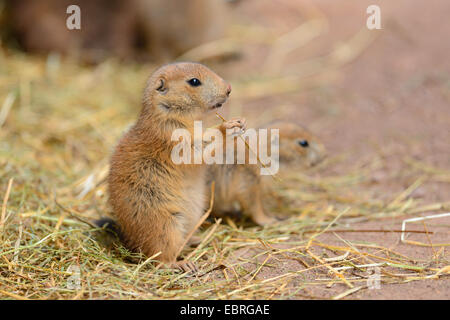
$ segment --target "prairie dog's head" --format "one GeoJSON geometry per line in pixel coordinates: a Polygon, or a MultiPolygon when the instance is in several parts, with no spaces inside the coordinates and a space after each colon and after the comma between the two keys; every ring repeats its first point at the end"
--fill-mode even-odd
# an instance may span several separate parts
{"type": "Polygon", "coordinates": [[[288,121],[279,120],[271,123],[268,128],[274,129],[279,129],[279,151],[280,163],[290,166],[300,166],[307,167],[315,165],[324,159],[326,155],[326,151],[324,146],[316,136],[300,125],[296,123],[288,121]]]}
{"type": "Polygon", "coordinates": [[[149,79],[144,94],[144,108],[151,108],[151,111],[165,116],[169,118],[196,118],[208,111],[220,108],[227,99],[231,91],[231,86],[224,80],[211,70],[202,64],[184,62],[169,64],[164,66],[155,71],[149,79]]]}

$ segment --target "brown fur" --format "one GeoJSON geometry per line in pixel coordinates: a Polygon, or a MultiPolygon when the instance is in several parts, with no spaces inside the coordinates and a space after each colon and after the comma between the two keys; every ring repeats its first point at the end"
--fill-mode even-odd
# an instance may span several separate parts
{"type": "Polygon", "coordinates": [[[65,55],[77,56],[88,62],[98,62],[109,56],[116,56],[120,58],[135,58],[163,60],[170,60],[190,49],[203,43],[217,39],[224,35],[227,7],[224,0],[172,0],[168,1],[156,0],[6,0],[6,24],[11,31],[12,35],[26,51],[38,53],[60,52],[65,55]],[[81,30],[67,30],[66,20],[69,16],[66,12],[67,7],[73,4],[81,8],[81,30]]]}
{"type": "Polygon", "coordinates": [[[133,47],[136,40],[135,34],[137,29],[135,8],[122,0],[6,0],[6,13],[9,18],[8,24],[17,40],[26,51],[40,53],[59,52],[65,55],[80,56],[87,62],[97,62],[109,55],[113,55],[123,58],[132,55],[133,47]],[[72,4],[80,6],[81,12],[81,30],[69,30],[66,26],[66,20],[69,16],[66,12],[67,7],[72,4]]]}
{"type": "Polygon", "coordinates": [[[220,38],[224,36],[227,19],[227,6],[225,0],[150,0],[134,0],[137,9],[140,28],[145,42],[148,48],[148,53],[154,57],[164,60],[170,60],[197,46],[220,38]]]}
{"type": "MultiPolygon", "coordinates": [[[[208,184],[215,180],[215,198],[213,209],[213,215],[218,216],[222,216],[226,214],[240,212],[251,217],[254,222],[260,225],[264,225],[276,221],[276,219],[267,214],[262,201],[268,187],[273,181],[271,177],[260,175],[260,168],[257,164],[253,165],[249,164],[241,165],[226,164],[209,166],[207,179],[208,184]]],[[[291,170],[314,165],[323,159],[325,155],[325,149],[318,139],[307,130],[295,123],[287,121],[274,121],[262,127],[270,129],[279,129],[280,138],[279,143],[280,170],[291,170]],[[309,144],[308,148],[300,146],[298,142],[305,139],[309,144]]]]}
{"type": "Polygon", "coordinates": [[[127,246],[133,250],[139,250],[148,256],[161,252],[157,259],[169,263],[175,262],[177,253],[188,234],[194,227],[205,210],[205,167],[201,165],[175,165],[171,158],[171,151],[176,142],[171,141],[172,130],[183,127],[193,133],[193,121],[200,119],[218,103],[225,102],[231,90],[230,86],[221,78],[205,66],[193,63],[177,63],[161,67],[149,78],[144,94],[142,111],[137,121],[121,139],[112,157],[109,178],[109,200],[127,246]],[[202,82],[202,86],[192,87],[186,81],[192,78],[197,78],[202,82]]]}

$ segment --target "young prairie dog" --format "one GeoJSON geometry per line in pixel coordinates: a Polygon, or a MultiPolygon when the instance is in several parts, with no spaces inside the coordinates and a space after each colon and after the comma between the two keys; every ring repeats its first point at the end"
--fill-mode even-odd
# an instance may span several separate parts
{"type": "MultiPolygon", "coordinates": [[[[209,166],[207,180],[209,186],[215,180],[215,189],[214,202],[212,214],[216,216],[222,216],[229,213],[234,213],[237,211],[251,217],[254,222],[260,225],[265,225],[276,221],[277,219],[268,215],[264,208],[262,198],[269,183],[274,182],[270,176],[261,176],[260,171],[259,164],[246,164],[242,165],[228,164],[218,165],[209,166]]],[[[272,129],[279,129],[279,156],[280,170],[295,170],[299,168],[313,166],[322,160],[325,156],[325,148],[318,138],[316,137],[306,129],[294,122],[278,120],[263,126],[263,128],[272,129]]]]}
{"type": "MultiPolygon", "coordinates": [[[[171,141],[172,131],[179,128],[188,130],[193,137],[194,120],[202,119],[208,112],[221,106],[227,99],[231,91],[231,86],[215,73],[203,65],[195,63],[176,63],[161,67],[150,77],[144,92],[143,107],[137,121],[120,140],[112,156],[108,181],[109,193],[109,201],[118,225],[122,239],[129,249],[142,252],[149,257],[161,252],[157,259],[171,266],[178,266],[184,270],[195,269],[190,263],[176,262],[177,255],[187,236],[196,225],[205,210],[205,175],[206,165],[186,164],[174,164],[171,157],[172,148],[178,141],[171,141]]],[[[239,128],[243,124],[237,120],[221,124],[220,130],[224,133],[226,128],[239,128]]]]}

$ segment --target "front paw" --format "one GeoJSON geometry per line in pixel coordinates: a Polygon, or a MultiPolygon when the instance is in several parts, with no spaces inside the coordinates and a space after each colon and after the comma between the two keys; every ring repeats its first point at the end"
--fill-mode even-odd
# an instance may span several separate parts
{"type": "Polygon", "coordinates": [[[279,217],[277,216],[272,216],[263,215],[259,216],[253,217],[253,221],[260,226],[264,226],[271,225],[277,223],[286,219],[286,218],[279,217]]]}
{"type": "Polygon", "coordinates": [[[166,266],[168,269],[179,270],[183,272],[194,274],[198,273],[198,270],[196,264],[192,262],[184,260],[180,260],[182,261],[177,261],[166,265],[166,266]]]}
{"type": "Polygon", "coordinates": [[[233,119],[223,122],[221,126],[222,130],[222,131],[226,132],[226,135],[230,135],[235,136],[243,134],[245,132],[247,123],[245,118],[233,118],[233,119]]]}

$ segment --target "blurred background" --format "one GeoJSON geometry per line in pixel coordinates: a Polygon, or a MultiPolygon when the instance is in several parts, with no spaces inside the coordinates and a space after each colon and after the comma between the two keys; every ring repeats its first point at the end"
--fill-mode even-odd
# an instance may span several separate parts
{"type": "MultiPolygon", "coordinates": [[[[219,0],[0,0],[0,194],[4,195],[9,178],[15,178],[7,210],[24,213],[28,217],[62,212],[54,203],[55,198],[81,216],[92,217],[107,212],[105,179],[111,150],[125,129],[136,119],[146,78],[161,64],[172,61],[200,61],[232,83],[233,93],[221,112],[224,117],[245,116],[251,128],[276,119],[293,119],[310,129],[327,146],[329,157],[322,164],[297,175],[297,183],[279,187],[279,193],[288,204],[276,210],[298,214],[304,219],[315,216],[319,220],[336,217],[339,208],[351,206],[346,216],[381,216],[434,211],[450,210],[450,2],[441,0],[237,0],[233,1],[219,0]],[[366,7],[375,3],[381,7],[381,30],[368,30],[366,7]],[[81,8],[81,30],[68,30],[66,8],[74,3],[81,8]]],[[[221,121],[213,116],[207,121],[216,125],[221,121]]]]}

